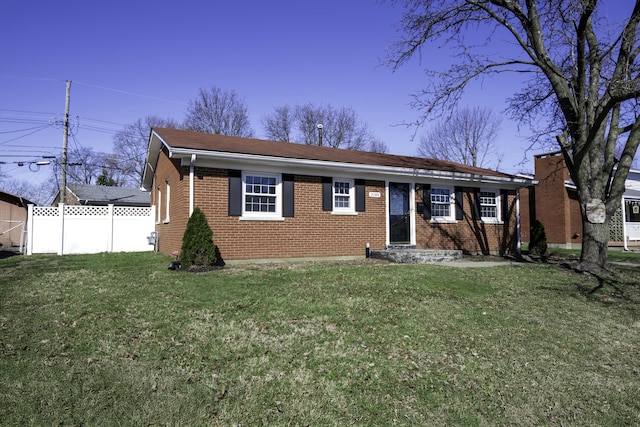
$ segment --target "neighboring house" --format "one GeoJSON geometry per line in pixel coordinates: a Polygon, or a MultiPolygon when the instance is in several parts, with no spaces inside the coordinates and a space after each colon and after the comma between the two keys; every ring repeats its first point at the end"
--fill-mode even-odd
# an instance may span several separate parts
{"type": "Polygon", "coordinates": [[[20,247],[24,244],[23,237],[23,230],[25,229],[27,216],[27,206],[33,202],[7,192],[0,191],[0,250],[20,247]]]}
{"type": "Polygon", "coordinates": [[[517,189],[531,182],[524,179],[498,172],[445,161],[200,133],[160,128],[151,131],[143,187],[151,191],[151,204],[155,205],[159,250],[167,255],[179,250],[189,216],[197,205],[205,213],[221,255],[226,260],[310,257],[364,256],[366,247],[381,249],[391,246],[414,248],[459,249],[469,253],[510,253],[519,250],[517,189]]]}
{"type": "MultiPolygon", "coordinates": [[[[568,169],[560,152],[551,152],[534,156],[535,180],[536,184],[526,189],[521,190],[522,241],[529,243],[530,226],[535,220],[539,220],[545,228],[547,243],[551,246],[569,248],[580,248],[582,243],[582,217],[576,187],[570,178],[568,169]]],[[[640,240],[640,171],[631,170],[625,184],[626,190],[622,198],[621,208],[611,221],[610,228],[610,246],[626,246],[640,240]]]]}
{"type": "MultiPolygon", "coordinates": [[[[66,188],[65,200],[67,205],[76,205],[105,206],[111,204],[117,206],[127,206],[150,207],[150,196],[149,192],[136,188],[130,188],[111,186],[76,184],[68,184],[66,188]]],[[[60,200],[60,193],[59,191],[51,205],[57,205],[60,200]]]]}

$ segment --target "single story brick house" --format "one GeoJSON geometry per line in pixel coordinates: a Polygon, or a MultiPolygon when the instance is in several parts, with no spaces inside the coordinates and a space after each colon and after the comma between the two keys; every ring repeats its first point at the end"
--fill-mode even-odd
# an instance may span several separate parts
{"type": "Polygon", "coordinates": [[[458,249],[471,254],[482,253],[505,254],[519,250],[519,214],[518,189],[530,183],[525,179],[490,170],[445,161],[201,133],[172,129],[156,128],[151,131],[143,187],[151,192],[151,204],[156,210],[159,251],[169,254],[179,250],[189,216],[195,207],[202,209],[214,234],[214,240],[224,260],[323,257],[365,257],[366,248],[383,249],[390,247],[458,249]]]}
{"type": "MultiPolygon", "coordinates": [[[[556,151],[534,155],[534,184],[521,189],[522,234],[521,238],[524,243],[528,243],[530,239],[530,227],[536,219],[544,225],[548,246],[579,249],[582,244],[582,217],[576,187],[570,177],[569,172],[561,152],[556,151]]],[[[625,192],[622,198],[620,209],[611,219],[609,245],[624,247],[640,245],[640,171],[631,169],[625,182],[625,192]]]]}

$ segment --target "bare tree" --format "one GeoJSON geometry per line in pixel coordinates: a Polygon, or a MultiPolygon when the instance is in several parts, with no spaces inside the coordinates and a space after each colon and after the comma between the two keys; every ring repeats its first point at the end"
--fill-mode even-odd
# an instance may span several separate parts
{"type": "Polygon", "coordinates": [[[501,118],[497,116],[489,109],[485,107],[467,107],[452,111],[451,116],[444,120],[438,121],[426,134],[421,137],[418,147],[419,156],[456,162],[477,167],[498,167],[501,155],[497,151],[496,138],[501,122],[501,118]]]}
{"type": "Polygon", "coordinates": [[[383,154],[388,152],[388,147],[386,143],[381,139],[374,137],[369,142],[368,148],[366,151],[374,152],[383,154]]]}
{"type": "Polygon", "coordinates": [[[640,17],[640,0],[613,6],[626,17],[619,23],[606,22],[604,13],[599,14],[603,2],[596,0],[533,0],[519,1],[497,0],[408,0],[402,3],[406,9],[400,24],[403,37],[395,46],[390,57],[391,68],[397,68],[419,53],[425,45],[440,43],[452,48],[454,64],[446,71],[428,70],[431,84],[414,97],[414,106],[422,111],[421,121],[438,112],[446,111],[455,106],[468,83],[478,77],[494,76],[504,72],[518,72],[531,77],[511,99],[509,110],[514,117],[533,126],[541,140],[554,136],[568,167],[571,177],[577,188],[583,223],[583,241],[579,269],[596,271],[606,266],[610,219],[619,207],[629,169],[640,142],[640,106],[637,101],[640,94],[640,74],[638,32],[640,17]],[[616,143],[626,138],[620,157],[615,156],[616,143]]]}
{"type": "Polygon", "coordinates": [[[270,140],[282,142],[292,142],[291,139],[292,134],[295,123],[295,118],[293,110],[289,105],[283,105],[285,106],[276,107],[273,113],[265,115],[262,119],[262,124],[267,138],[270,140]]]}
{"type": "Polygon", "coordinates": [[[0,182],[0,189],[24,198],[39,205],[46,205],[53,199],[59,188],[55,186],[55,180],[48,180],[41,183],[37,183],[26,180],[9,179],[0,182]]]}
{"type": "Polygon", "coordinates": [[[226,91],[212,85],[208,90],[200,88],[197,98],[189,103],[186,118],[184,123],[184,127],[189,130],[214,134],[245,137],[253,137],[253,131],[249,122],[248,110],[244,102],[234,90],[226,91]]]}
{"type": "Polygon", "coordinates": [[[113,178],[123,186],[137,186],[141,185],[145,164],[150,133],[152,127],[175,128],[181,127],[176,120],[170,119],[164,119],[154,115],[150,115],[142,119],[139,119],[132,123],[125,125],[123,129],[116,134],[113,139],[113,154],[105,159],[109,169],[118,171],[119,178],[113,178]]]}
{"type": "Polygon", "coordinates": [[[356,150],[366,150],[380,152],[387,152],[387,147],[382,140],[375,138],[367,126],[352,108],[344,107],[337,109],[329,105],[317,106],[311,103],[291,107],[287,105],[276,108],[273,113],[264,117],[262,123],[268,138],[278,141],[293,142],[310,145],[319,145],[356,150]],[[322,124],[322,129],[318,128],[318,124],[322,124]]]}
{"type": "MultiPolygon", "coordinates": [[[[94,183],[95,179],[99,176],[102,171],[104,164],[104,160],[107,154],[98,152],[88,147],[78,146],[70,149],[69,148],[67,160],[67,183],[85,184],[89,185],[94,183]]],[[[51,164],[56,181],[60,175],[62,164],[61,157],[57,156],[51,164]]],[[[58,182],[58,189],[60,185],[58,182]]]]}
{"type": "Polygon", "coordinates": [[[324,140],[324,137],[328,111],[329,107],[318,107],[310,103],[302,105],[296,105],[295,110],[296,125],[297,133],[294,142],[310,145],[327,145],[321,138],[324,140]],[[318,129],[319,124],[323,125],[322,129],[318,129]]]}

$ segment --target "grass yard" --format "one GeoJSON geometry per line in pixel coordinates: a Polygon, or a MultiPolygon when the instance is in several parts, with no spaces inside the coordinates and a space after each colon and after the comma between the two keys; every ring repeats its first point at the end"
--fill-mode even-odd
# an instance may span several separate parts
{"type": "Polygon", "coordinates": [[[206,425],[380,425],[449,425],[480,426],[507,425],[640,425],[640,268],[617,266],[618,282],[590,294],[598,281],[551,264],[521,264],[501,267],[455,268],[436,265],[395,265],[374,261],[230,267],[217,271],[193,274],[166,270],[170,259],[153,253],[15,257],[0,260],[0,419],[3,425],[206,425]]]}

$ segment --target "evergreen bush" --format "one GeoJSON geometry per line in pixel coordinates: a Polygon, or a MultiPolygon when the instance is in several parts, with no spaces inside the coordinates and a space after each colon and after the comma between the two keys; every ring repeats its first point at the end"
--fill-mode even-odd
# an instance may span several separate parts
{"type": "Polygon", "coordinates": [[[530,235],[529,252],[532,254],[545,255],[547,251],[547,242],[545,230],[543,224],[538,220],[536,220],[531,227],[530,235]]]}
{"type": "Polygon", "coordinates": [[[186,268],[193,266],[207,267],[215,264],[217,259],[216,254],[216,247],[213,241],[213,233],[207,221],[206,217],[200,208],[196,207],[188,221],[187,226],[182,241],[182,246],[179,258],[182,266],[186,268]]]}

